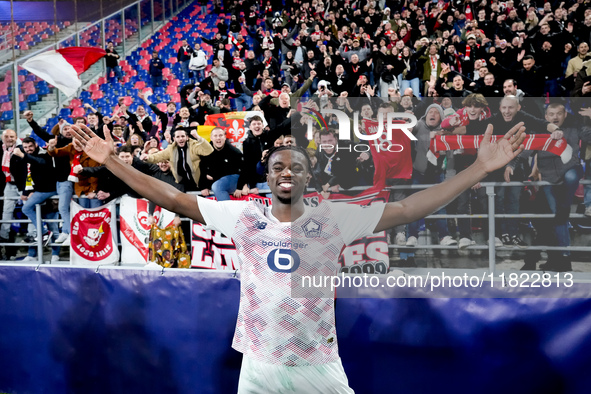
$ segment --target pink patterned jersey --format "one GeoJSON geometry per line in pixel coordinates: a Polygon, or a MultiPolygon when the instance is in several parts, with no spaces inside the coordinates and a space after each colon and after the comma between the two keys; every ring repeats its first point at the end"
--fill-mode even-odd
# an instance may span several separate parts
{"type": "Polygon", "coordinates": [[[336,337],[333,295],[311,288],[301,288],[301,276],[313,276],[320,278],[336,274],[338,267],[338,257],[343,247],[356,239],[372,234],[383,212],[384,204],[374,204],[368,207],[338,203],[325,202],[314,208],[306,208],[305,214],[293,222],[279,222],[271,213],[271,209],[253,202],[240,202],[232,201],[218,202],[197,197],[199,206],[208,228],[219,231],[234,240],[240,261],[241,285],[239,313],[233,343],[233,348],[259,361],[271,364],[291,366],[316,365],[336,361],[338,357],[338,347],[336,337]]]}

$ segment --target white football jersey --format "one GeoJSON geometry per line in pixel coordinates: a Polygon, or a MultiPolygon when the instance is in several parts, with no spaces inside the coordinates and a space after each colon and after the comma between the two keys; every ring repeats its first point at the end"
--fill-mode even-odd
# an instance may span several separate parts
{"type": "Polygon", "coordinates": [[[279,222],[271,213],[271,209],[253,202],[224,201],[219,202],[198,197],[199,206],[208,228],[218,231],[233,239],[240,259],[241,277],[240,305],[233,343],[233,348],[259,361],[272,364],[291,366],[318,365],[338,360],[338,347],[336,337],[333,295],[317,289],[301,288],[301,277],[314,275],[320,278],[335,275],[338,270],[338,257],[343,247],[356,239],[372,234],[383,213],[384,204],[380,203],[365,207],[355,205],[324,202],[314,208],[307,207],[305,213],[294,222],[279,222]]]}

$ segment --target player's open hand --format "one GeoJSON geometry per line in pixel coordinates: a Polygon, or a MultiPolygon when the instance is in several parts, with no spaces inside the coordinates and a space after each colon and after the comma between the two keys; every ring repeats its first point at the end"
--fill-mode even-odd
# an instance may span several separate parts
{"type": "Polygon", "coordinates": [[[480,146],[477,159],[488,174],[506,165],[524,150],[522,143],[526,137],[524,123],[520,122],[508,131],[503,137],[495,142],[491,142],[491,138],[493,133],[493,127],[490,123],[487,128],[480,146]]]}
{"type": "Polygon", "coordinates": [[[115,156],[114,146],[110,131],[106,125],[104,127],[105,140],[104,140],[97,136],[94,132],[82,124],[80,127],[75,126],[71,126],[74,138],[82,145],[84,151],[94,160],[102,164],[106,163],[110,156],[115,156]]]}

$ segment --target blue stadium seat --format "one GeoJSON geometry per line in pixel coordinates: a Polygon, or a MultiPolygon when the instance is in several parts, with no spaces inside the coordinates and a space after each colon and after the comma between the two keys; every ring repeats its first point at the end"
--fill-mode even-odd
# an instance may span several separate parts
{"type": "Polygon", "coordinates": [[[39,87],[37,90],[37,94],[42,95],[46,95],[50,93],[50,90],[48,86],[46,84],[45,86],[39,87]]]}
{"type": "Polygon", "coordinates": [[[46,123],[46,128],[50,130],[58,123],[58,119],[55,117],[51,117],[53,118],[48,119],[46,123]]]}
{"type": "Polygon", "coordinates": [[[68,108],[62,108],[60,111],[58,116],[61,118],[66,118],[70,116],[71,114],[71,110],[68,108]]]}
{"type": "Polygon", "coordinates": [[[0,121],[8,121],[13,119],[13,111],[6,111],[8,112],[3,112],[0,116],[0,121]]]}

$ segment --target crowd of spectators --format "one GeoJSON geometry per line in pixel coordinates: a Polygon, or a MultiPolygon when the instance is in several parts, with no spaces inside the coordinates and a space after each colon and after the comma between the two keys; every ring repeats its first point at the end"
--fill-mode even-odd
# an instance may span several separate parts
{"type": "MultiPolygon", "coordinates": [[[[325,196],[356,186],[371,186],[374,166],[371,154],[318,148],[323,145],[335,147],[342,143],[332,128],[317,130],[312,141],[307,140],[305,116],[296,110],[297,99],[336,99],[341,109],[351,112],[349,98],[362,97],[370,100],[363,117],[394,111],[413,113],[420,121],[412,131],[418,139],[413,145],[413,179],[393,179],[387,184],[438,183],[473,163],[473,151],[459,149],[440,156],[436,166],[425,158],[431,139],[437,134],[482,135],[490,122],[496,134],[503,134],[518,122],[524,122],[528,133],[549,134],[556,140],[564,138],[574,151],[568,164],[552,153],[530,151],[487,180],[499,182],[541,179],[558,184],[542,188],[549,210],[557,215],[545,236],[559,246],[569,246],[568,219],[575,193],[586,166],[586,177],[591,179],[591,101],[591,57],[588,53],[591,36],[591,7],[581,0],[564,2],[506,1],[361,1],[258,1],[229,0],[216,4],[216,10],[232,16],[229,22],[220,17],[215,34],[196,34],[192,42],[183,39],[178,50],[179,78],[190,82],[180,89],[180,111],[176,102],[166,103],[166,111],[160,110],[149,94],[139,93],[143,101],[133,113],[122,100],[113,114],[102,114],[89,106],[92,114],[73,122],[86,125],[100,136],[110,132],[120,147],[120,155],[130,164],[143,169],[141,162],[162,163],[180,189],[226,199],[259,192],[267,187],[264,174],[265,151],[275,144],[295,144],[307,147],[315,167],[311,185],[325,196]],[[241,110],[261,112],[265,117],[252,116],[242,152],[226,141],[225,130],[213,129],[209,143],[195,132],[208,115],[241,110]],[[202,48],[203,43],[213,47],[211,58],[202,48]],[[156,116],[148,116],[147,106],[156,116]]],[[[42,130],[30,112],[23,114],[36,134],[48,143],[45,149],[27,142],[24,155],[14,158],[16,135],[10,131],[3,131],[3,171],[7,178],[3,195],[26,200],[23,211],[32,220],[25,184],[27,162],[34,184],[34,204],[53,193],[60,195],[59,212],[65,223],[57,241],[68,242],[69,200],[75,192],[84,206],[93,207],[131,191],[71,142],[70,126],[62,121],[49,133],[42,130]]],[[[445,220],[435,221],[441,245],[466,248],[474,244],[472,233],[474,223],[460,218],[456,235],[445,220]]],[[[486,194],[477,184],[446,209],[448,213],[486,213],[486,194]]],[[[521,213],[524,187],[496,188],[496,209],[499,214],[521,213]]],[[[495,246],[524,247],[517,219],[498,219],[495,246]]],[[[417,246],[419,223],[393,231],[390,242],[403,246],[417,246]]],[[[162,70],[169,65],[154,52],[149,67],[153,87],[163,86],[162,70]]],[[[547,268],[571,269],[568,250],[551,253],[547,268]]],[[[120,77],[116,52],[109,46],[108,70],[120,77]]],[[[591,186],[585,186],[585,215],[591,216],[591,186]]],[[[4,202],[3,219],[11,219],[14,203],[4,202]]],[[[0,243],[10,239],[6,224],[0,232],[0,243]]],[[[536,257],[530,254],[525,266],[531,269],[536,257]]],[[[410,193],[397,191],[392,198],[397,200],[410,193]]],[[[36,232],[51,236],[49,229],[36,232]]]]}

